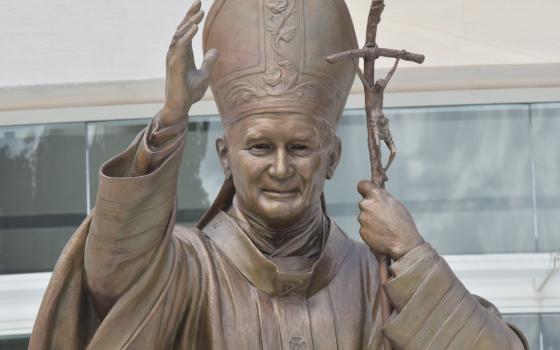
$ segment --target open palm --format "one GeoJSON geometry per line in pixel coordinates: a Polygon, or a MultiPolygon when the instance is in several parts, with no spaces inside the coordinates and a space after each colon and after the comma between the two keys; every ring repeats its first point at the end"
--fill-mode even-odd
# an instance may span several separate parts
{"type": "Polygon", "coordinates": [[[174,35],[168,50],[166,62],[166,84],[164,114],[160,117],[165,124],[173,124],[183,119],[192,105],[203,97],[209,85],[209,75],[218,57],[218,52],[214,49],[209,50],[206,54],[200,69],[197,69],[194,60],[192,45],[192,39],[198,30],[198,25],[204,17],[204,13],[201,9],[201,1],[197,0],[193,4],[179,25],[174,35]]]}

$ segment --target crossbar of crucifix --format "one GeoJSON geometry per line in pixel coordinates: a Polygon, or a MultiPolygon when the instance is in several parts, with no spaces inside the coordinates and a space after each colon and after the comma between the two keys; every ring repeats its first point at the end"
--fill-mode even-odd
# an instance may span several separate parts
{"type": "Polygon", "coordinates": [[[361,49],[356,49],[334,54],[327,57],[327,61],[330,63],[336,63],[339,59],[354,58],[359,58],[376,59],[380,57],[396,58],[400,58],[402,60],[409,61],[421,64],[424,60],[425,56],[420,54],[412,53],[402,50],[398,50],[385,48],[381,48],[373,46],[369,47],[367,46],[361,49]]]}

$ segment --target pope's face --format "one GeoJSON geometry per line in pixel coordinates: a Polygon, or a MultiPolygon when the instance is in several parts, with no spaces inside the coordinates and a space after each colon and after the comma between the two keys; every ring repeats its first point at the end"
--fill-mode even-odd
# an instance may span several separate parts
{"type": "Polygon", "coordinates": [[[295,222],[312,208],[319,203],[325,180],[333,175],[340,156],[340,142],[325,126],[321,127],[313,117],[297,114],[295,115],[261,115],[244,118],[230,127],[226,134],[226,139],[217,139],[217,146],[221,162],[227,175],[231,175],[235,185],[238,203],[241,207],[255,215],[266,224],[272,227],[287,226],[295,222]]]}

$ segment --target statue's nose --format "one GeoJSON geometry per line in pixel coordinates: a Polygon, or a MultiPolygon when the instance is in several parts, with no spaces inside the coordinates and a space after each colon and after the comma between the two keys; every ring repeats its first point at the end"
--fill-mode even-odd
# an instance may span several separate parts
{"type": "Polygon", "coordinates": [[[269,175],[277,179],[282,180],[286,179],[294,175],[295,170],[289,156],[288,156],[284,150],[278,150],[275,155],[272,163],[269,169],[269,175]]]}

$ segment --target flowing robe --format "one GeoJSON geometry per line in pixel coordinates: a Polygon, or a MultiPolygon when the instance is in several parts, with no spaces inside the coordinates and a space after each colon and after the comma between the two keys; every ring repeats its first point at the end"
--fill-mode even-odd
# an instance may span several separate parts
{"type": "Polygon", "coordinates": [[[186,136],[185,125],[161,129],[153,121],[133,142],[129,148],[102,166],[95,210],[78,229],[65,248],[55,268],[38,315],[30,342],[30,349],[370,349],[376,349],[384,333],[398,349],[503,349],[514,350],[526,348],[522,335],[503,321],[495,308],[469,293],[433,248],[426,243],[414,249],[391,266],[395,275],[384,287],[396,309],[390,324],[381,327],[379,312],[375,312],[374,301],[379,283],[376,260],[366,245],[349,239],[332,220],[320,255],[310,271],[283,271],[261,253],[226,212],[217,212],[202,229],[178,227],[175,223],[177,176],[186,136]]]}

